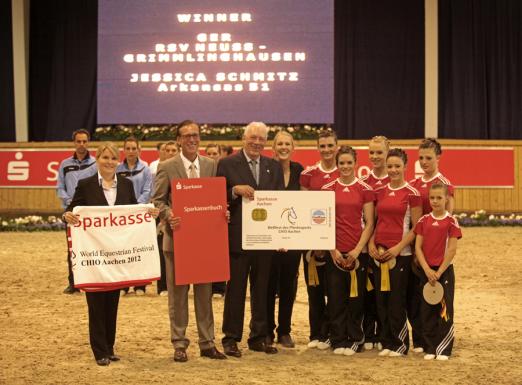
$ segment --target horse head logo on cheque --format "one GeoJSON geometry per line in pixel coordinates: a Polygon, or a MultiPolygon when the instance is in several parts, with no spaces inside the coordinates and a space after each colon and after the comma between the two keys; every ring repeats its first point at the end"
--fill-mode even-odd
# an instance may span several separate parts
{"type": "Polygon", "coordinates": [[[295,225],[297,219],[297,215],[293,207],[289,207],[291,208],[285,208],[282,212],[281,217],[282,219],[285,215],[286,217],[286,218],[290,224],[295,225]]]}

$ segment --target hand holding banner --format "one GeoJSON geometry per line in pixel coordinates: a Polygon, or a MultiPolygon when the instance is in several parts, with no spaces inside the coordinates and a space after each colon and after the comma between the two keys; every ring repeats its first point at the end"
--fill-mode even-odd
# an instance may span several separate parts
{"type": "Polygon", "coordinates": [[[78,206],[73,209],[73,213],[79,215],[80,222],[76,225],[69,227],[72,244],[71,249],[75,287],[90,291],[107,291],[129,286],[142,285],[160,278],[160,269],[155,220],[147,211],[154,205],[148,204],[137,205],[97,206],[78,206]]]}

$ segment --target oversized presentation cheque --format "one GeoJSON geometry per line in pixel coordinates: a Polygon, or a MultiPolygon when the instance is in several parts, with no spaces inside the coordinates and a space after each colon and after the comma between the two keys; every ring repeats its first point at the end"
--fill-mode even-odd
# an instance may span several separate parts
{"type": "Polygon", "coordinates": [[[335,248],[335,193],[331,191],[256,191],[254,200],[242,199],[242,248],[246,250],[275,250],[279,249],[296,250],[314,249],[319,250],[330,250],[335,248]]]}

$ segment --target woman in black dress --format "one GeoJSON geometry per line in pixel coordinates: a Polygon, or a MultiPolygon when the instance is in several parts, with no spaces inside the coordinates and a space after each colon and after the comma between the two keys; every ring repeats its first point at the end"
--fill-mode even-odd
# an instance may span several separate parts
{"type": "MultiPolygon", "coordinates": [[[[295,250],[288,251],[276,251],[272,259],[271,270],[269,283],[267,300],[268,335],[272,343],[275,338],[275,333],[277,333],[277,340],[283,347],[292,348],[295,346],[294,342],[290,334],[291,330],[291,322],[293,306],[296,294],[298,272],[301,255],[301,251],[295,250]],[[276,330],[275,315],[275,304],[277,295],[279,295],[278,324],[276,330]]],[[[295,148],[292,135],[286,131],[279,131],[273,141],[274,159],[278,160],[281,164],[284,172],[285,190],[300,191],[299,177],[304,168],[300,163],[290,161],[295,148]]]]}

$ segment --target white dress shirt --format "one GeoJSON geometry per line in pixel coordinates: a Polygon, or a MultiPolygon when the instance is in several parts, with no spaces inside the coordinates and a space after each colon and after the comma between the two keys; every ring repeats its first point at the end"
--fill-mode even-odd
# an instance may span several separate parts
{"type": "Polygon", "coordinates": [[[109,205],[110,206],[114,206],[115,204],[117,193],[117,178],[115,173],[113,183],[110,188],[107,188],[103,186],[103,179],[99,172],[98,173],[98,178],[99,184],[102,188],[106,199],[109,205]]]}
{"type": "Polygon", "coordinates": [[[182,161],[186,172],[187,176],[190,176],[191,166],[192,165],[196,166],[195,167],[195,171],[198,178],[200,177],[200,171],[199,156],[197,156],[193,163],[185,157],[181,151],[180,156],[182,161]]]}

